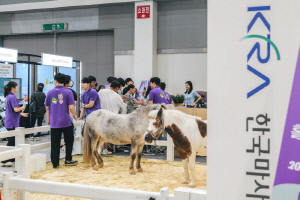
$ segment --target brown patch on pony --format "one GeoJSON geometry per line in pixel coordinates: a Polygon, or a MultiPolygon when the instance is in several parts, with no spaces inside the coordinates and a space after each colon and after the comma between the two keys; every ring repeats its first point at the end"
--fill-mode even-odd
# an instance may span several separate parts
{"type": "Polygon", "coordinates": [[[196,119],[196,122],[198,126],[199,131],[202,137],[205,138],[207,135],[207,124],[204,122],[196,119]]]}
{"type": "Polygon", "coordinates": [[[155,119],[151,116],[148,116],[149,119],[155,119]]]}
{"type": "Polygon", "coordinates": [[[184,136],[181,130],[177,125],[173,124],[171,126],[167,126],[165,129],[168,134],[172,137],[174,144],[177,149],[179,153],[181,158],[184,159],[188,158],[192,153],[191,146],[190,142],[186,136],[184,136]]]}

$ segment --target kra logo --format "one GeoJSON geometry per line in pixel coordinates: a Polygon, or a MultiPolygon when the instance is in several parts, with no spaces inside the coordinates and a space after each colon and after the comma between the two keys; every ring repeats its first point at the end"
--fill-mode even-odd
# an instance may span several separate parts
{"type": "MultiPolygon", "coordinates": [[[[248,54],[247,59],[247,63],[251,59],[255,52],[256,52],[257,58],[260,63],[264,64],[269,62],[271,53],[271,46],[275,51],[277,56],[277,60],[280,60],[280,54],[278,49],[276,45],[271,40],[271,26],[262,13],[264,11],[269,11],[271,10],[270,6],[261,6],[257,7],[248,7],[248,12],[256,12],[256,13],[252,19],[248,26],[247,33],[249,33],[249,32],[258,20],[259,19],[262,21],[265,27],[269,32],[266,37],[258,34],[249,35],[245,36],[240,40],[243,40],[253,38],[267,42],[267,56],[263,59],[260,53],[261,53],[260,43],[256,42],[251,50],[248,54]]],[[[265,82],[257,87],[251,91],[247,93],[247,98],[249,98],[260,91],[266,87],[270,84],[270,80],[268,77],[252,67],[248,64],[247,65],[247,70],[251,72],[265,81],[265,82]]]]}

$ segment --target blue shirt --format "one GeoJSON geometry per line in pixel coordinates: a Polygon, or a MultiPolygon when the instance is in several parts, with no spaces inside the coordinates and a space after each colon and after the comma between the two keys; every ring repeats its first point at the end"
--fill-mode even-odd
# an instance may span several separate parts
{"type": "Polygon", "coordinates": [[[200,96],[197,92],[193,91],[189,94],[187,93],[185,93],[185,104],[186,108],[188,106],[192,106],[195,101],[195,97],[199,98],[200,96]]]}
{"type": "Polygon", "coordinates": [[[6,97],[6,113],[5,124],[5,128],[14,128],[19,127],[20,115],[20,113],[19,112],[15,112],[14,109],[15,107],[19,108],[20,106],[15,95],[14,94],[10,92],[6,97]]]}
{"type": "Polygon", "coordinates": [[[101,109],[100,98],[96,90],[95,90],[91,88],[90,87],[88,91],[83,93],[82,96],[82,104],[83,102],[86,106],[87,105],[91,102],[89,101],[95,101],[94,106],[91,108],[85,108],[86,112],[87,116],[88,115],[94,111],[100,109],[101,109]]]}

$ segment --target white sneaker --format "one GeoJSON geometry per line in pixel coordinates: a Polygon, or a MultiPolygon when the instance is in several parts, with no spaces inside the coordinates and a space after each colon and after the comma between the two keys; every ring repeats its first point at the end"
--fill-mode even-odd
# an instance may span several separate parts
{"type": "Polygon", "coordinates": [[[102,155],[109,155],[113,153],[111,152],[106,149],[105,148],[102,152],[102,155]]]}
{"type": "Polygon", "coordinates": [[[13,166],[13,162],[8,162],[6,163],[2,163],[2,166],[5,167],[12,167],[13,166]]]}
{"type": "Polygon", "coordinates": [[[34,141],[34,138],[33,137],[29,137],[28,139],[27,137],[27,140],[32,141],[34,141]]]}
{"type": "Polygon", "coordinates": [[[40,141],[40,138],[39,137],[35,137],[35,141],[40,141]]]}

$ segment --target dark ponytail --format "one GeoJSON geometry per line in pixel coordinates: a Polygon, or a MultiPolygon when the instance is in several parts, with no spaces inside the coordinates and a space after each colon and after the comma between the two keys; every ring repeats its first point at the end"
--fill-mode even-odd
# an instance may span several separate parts
{"type": "Polygon", "coordinates": [[[13,81],[10,81],[4,88],[4,96],[6,97],[11,91],[11,89],[16,87],[17,85],[17,83],[13,81]]]}

